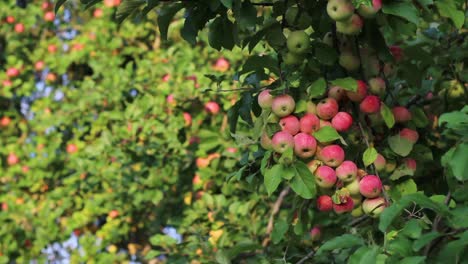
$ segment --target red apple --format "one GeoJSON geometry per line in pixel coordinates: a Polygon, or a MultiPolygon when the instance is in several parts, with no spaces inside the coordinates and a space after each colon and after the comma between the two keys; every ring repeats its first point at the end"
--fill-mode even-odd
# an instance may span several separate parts
{"type": "Polygon", "coordinates": [[[348,130],[351,126],[353,122],[353,118],[352,117],[349,113],[345,112],[338,112],[332,119],[331,124],[332,122],[332,127],[336,129],[336,130],[340,132],[344,132],[348,130]]]}
{"type": "Polygon", "coordinates": [[[318,210],[324,212],[331,211],[333,208],[333,202],[331,197],[327,195],[322,195],[317,198],[317,206],[318,210]]]}
{"type": "Polygon", "coordinates": [[[378,154],[376,159],[373,163],[377,171],[381,171],[385,170],[386,164],[386,160],[384,156],[380,154],[378,154]]]}
{"type": "Polygon", "coordinates": [[[19,76],[20,74],[20,70],[14,67],[12,67],[7,69],[6,74],[9,78],[13,78],[19,76]]]}
{"type": "Polygon", "coordinates": [[[410,111],[405,107],[401,106],[397,106],[392,109],[392,110],[395,120],[396,123],[402,123],[410,121],[412,119],[412,115],[410,111]]]}
{"type": "Polygon", "coordinates": [[[399,136],[406,139],[412,143],[414,143],[413,144],[417,142],[419,138],[419,135],[417,131],[411,129],[405,128],[404,128],[399,132],[399,136]]]}
{"type": "Polygon", "coordinates": [[[295,135],[299,132],[300,126],[300,125],[299,121],[297,117],[293,115],[288,115],[290,116],[283,117],[279,122],[280,127],[281,125],[282,130],[289,133],[294,136],[295,135]]]}
{"type": "Polygon", "coordinates": [[[322,161],[327,165],[332,167],[336,167],[340,165],[344,160],[345,156],[345,153],[342,147],[338,145],[330,145],[322,148],[319,153],[318,158],[322,161]]]}
{"type": "Polygon", "coordinates": [[[381,103],[380,99],[377,96],[373,95],[367,95],[360,104],[360,109],[363,113],[370,114],[379,112],[381,103]]]}
{"type": "Polygon", "coordinates": [[[323,188],[330,188],[334,186],[337,180],[336,174],[334,169],[328,166],[324,165],[319,167],[318,167],[314,174],[315,178],[315,181],[317,185],[323,188]]]}
{"type": "Polygon", "coordinates": [[[355,163],[351,161],[343,161],[341,165],[336,168],[336,174],[339,179],[344,182],[350,182],[356,179],[358,169],[355,163]]]}
{"type": "Polygon", "coordinates": [[[320,240],[321,236],[321,230],[319,226],[315,226],[311,229],[310,234],[312,241],[315,241],[320,240]]]}
{"type": "Polygon", "coordinates": [[[317,104],[316,109],[318,117],[325,120],[329,120],[331,119],[337,114],[338,110],[338,104],[336,100],[332,98],[327,98],[322,100],[317,104]]]}
{"type": "Polygon", "coordinates": [[[309,113],[307,114],[306,114],[301,118],[299,122],[300,124],[300,130],[301,132],[310,134],[320,129],[320,119],[314,114],[309,113]]]}
{"type": "Polygon", "coordinates": [[[294,136],[294,152],[298,157],[303,158],[309,158],[313,156],[315,154],[317,143],[314,137],[308,134],[304,133],[300,133],[294,136]]]}
{"type": "Polygon", "coordinates": [[[7,158],[7,164],[11,166],[17,164],[19,162],[19,158],[13,153],[9,153],[9,154],[7,158]]]}
{"type": "Polygon", "coordinates": [[[213,101],[212,101],[205,103],[205,110],[209,113],[213,115],[219,114],[220,108],[219,104],[213,101]]]}
{"type": "Polygon", "coordinates": [[[53,22],[55,18],[55,16],[54,12],[50,11],[49,11],[45,13],[44,16],[44,20],[48,22],[53,22]]]}
{"type": "Polygon", "coordinates": [[[15,32],[19,33],[23,33],[25,29],[24,25],[22,23],[18,23],[16,24],[15,24],[14,28],[15,32]]]}
{"type": "Polygon", "coordinates": [[[381,192],[382,187],[382,183],[379,177],[375,175],[367,175],[360,180],[360,187],[359,185],[361,195],[362,195],[367,198],[374,198],[379,196],[381,192]]]}
{"type": "Polygon", "coordinates": [[[354,102],[360,102],[366,97],[367,93],[367,87],[366,83],[360,80],[357,80],[357,91],[355,92],[350,91],[346,91],[346,93],[349,99],[354,102]]]}
{"type": "Polygon", "coordinates": [[[282,153],[286,151],[287,149],[295,147],[294,146],[294,138],[290,133],[282,131],[278,131],[273,137],[272,140],[272,148],[278,153],[282,153]]]}
{"type": "Polygon", "coordinates": [[[335,213],[340,214],[352,211],[354,207],[354,203],[353,199],[349,196],[347,196],[340,199],[342,200],[340,204],[333,204],[333,208],[335,212],[335,213]]]}
{"type": "Polygon", "coordinates": [[[6,127],[10,124],[11,120],[11,118],[5,116],[1,118],[0,121],[0,126],[5,127],[6,127]]]}
{"type": "Polygon", "coordinates": [[[274,98],[272,104],[272,112],[279,117],[284,117],[289,115],[294,111],[295,107],[295,102],[293,98],[289,95],[285,94],[284,95],[280,95],[274,98]]]}
{"type": "Polygon", "coordinates": [[[111,219],[113,219],[119,216],[119,212],[116,210],[111,210],[108,215],[111,219]]]}
{"type": "Polygon", "coordinates": [[[67,153],[72,154],[77,152],[78,151],[78,147],[75,144],[71,143],[67,145],[66,149],[67,153]]]}

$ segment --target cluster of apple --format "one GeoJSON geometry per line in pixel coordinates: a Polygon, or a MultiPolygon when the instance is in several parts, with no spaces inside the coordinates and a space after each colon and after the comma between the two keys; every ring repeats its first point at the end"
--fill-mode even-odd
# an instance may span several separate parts
{"type": "Polygon", "coordinates": [[[355,8],[351,0],[329,0],[327,6],[327,12],[329,17],[336,21],[336,28],[337,32],[348,35],[355,35],[359,34],[363,26],[363,21],[362,17],[367,18],[371,18],[375,16],[377,12],[381,9],[382,5],[381,0],[372,0],[372,6],[368,6],[361,4],[357,10],[358,15],[355,12],[355,8]]]}

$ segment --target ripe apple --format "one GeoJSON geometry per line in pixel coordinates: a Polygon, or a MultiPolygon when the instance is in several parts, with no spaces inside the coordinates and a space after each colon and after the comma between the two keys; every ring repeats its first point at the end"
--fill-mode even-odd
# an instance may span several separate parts
{"type": "Polygon", "coordinates": [[[358,10],[357,10],[360,15],[365,18],[373,18],[376,14],[381,8],[382,7],[382,3],[381,0],[373,0],[371,6],[366,5],[362,4],[359,6],[358,10]]]}
{"type": "Polygon", "coordinates": [[[266,89],[259,93],[258,98],[258,102],[259,106],[263,109],[267,109],[271,108],[273,101],[274,97],[270,94],[271,90],[270,89],[266,89]]]}
{"type": "Polygon", "coordinates": [[[52,10],[53,8],[53,4],[50,2],[46,1],[41,4],[41,9],[44,11],[52,10]]]}
{"type": "Polygon", "coordinates": [[[403,161],[405,165],[405,166],[414,172],[415,172],[417,168],[417,164],[416,160],[415,160],[411,158],[407,158],[403,161]]]}
{"type": "Polygon", "coordinates": [[[383,211],[386,207],[386,202],[384,198],[382,197],[375,197],[377,198],[369,199],[369,198],[364,200],[362,206],[364,212],[374,218],[379,216],[383,211]]]}
{"type": "Polygon", "coordinates": [[[336,167],[338,166],[344,161],[345,155],[344,151],[342,147],[338,145],[330,145],[322,148],[319,153],[318,158],[322,161],[327,165],[332,167],[336,167]]]}
{"type": "Polygon", "coordinates": [[[1,118],[0,121],[0,126],[5,127],[7,127],[11,122],[11,118],[5,116],[1,118]]]}
{"type": "Polygon", "coordinates": [[[55,16],[54,12],[50,11],[49,11],[45,13],[44,16],[44,20],[48,22],[53,22],[55,18],[55,16]]]}
{"type": "Polygon", "coordinates": [[[320,128],[322,128],[326,126],[332,127],[332,123],[329,121],[324,120],[320,119],[320,128]]]}
{"type": "Polygon", "coordinates": [[[16,154],[12,153],[8,153],[10,154],[7,157],[7,164],[11,166],[17,164],[19,161],[18,155],[17,157],[16,154]]]}
{"type": "Polygon", "coordinates": [[[348,71],[351,72],[357,71],[359,69],[360,63],[359,58],[351,52],[345,51],[344,51],[340,54],[339,59],[339,64],[348,71]]]}
{"type": "Polygon", "coordinates": [[[399,136],[406,139],[410,142],[414,144],[418,141],[419,137],[419,135],[417,131],[408,128],[404,128],[399,132],[399,136]]]}
{"type": "Polygon", "coordinates": [[[321,236],[321,230],[319,226],[315,226],[311,229],[310,233],[311,239],[312,241],[316,241],[320,240],[321,236]]]}
{"type": "Polygon", "coordinates": [[[301,132],[310,134],[320,129],[320,119],[314,114],[307,113],[301,118],[299,122],[300,124],[300,130],[301,132]]]}
{"type": "Polygon", "coordinates": [[[393,56],[397,62],[402,60],[403,56],[403,51],[401,47],[400,46],[392,45],[394,46],[390,46],[389,49],[393,56]]]}
{"type": "Polygon", "coordinates": [[[348,131],[351,126],[353,122],[353,118],[352,117],[349,113],[345,112],[339,112],[331,119],[332,127],[334,128],[339,132],[344,132],[348,131]]]}
{"type": "Polygon", "coordinates": [[[220,109],[220,108],[219,104],[213,101],[212,101],[205,103],[205,111],[209,113],[210,114],[215,115],[219,113],[220,109]]]}
{"type": "Polygon", "coordinates": [[[383,96],[385,93],[386,89],[386,85],[385,80],[379,77],[374,77],[376,78],[372,78],[368,81],[369,85],[369,90],[372,94],[380,96],[383,96]]]}
{"type": "Polygon", "coordinates": [[[348,161],[343,161],[341,165],[336,168],[336,174],[338,178],[339,179],[343,182],[348,183],[346,182],[351,182],[355,180],[357,175],[357,171],[358,169],[355,163],[351,161],[347,160],[348,161]]]}
{"type": "Polygon", "coordinates": [[[52,44],[48,46],[48,52],[51,53],[55,53],[57,50],[57,46],[53,44],[52,44]]]}
{"type": "Polygon", "coordinates": [[[284,153],[287,149],[292,148],[294,148],[294,138],[290,133],[282,131],[276,132],[272,139],[272,147],[275,152],[280,153],[284,153]]]}
{"type": "Polygon", "coordinates": [[[44,69],[45,65],[44,61],[37,61],[35,64],[35,70],[38,71],[42,71],[44,69]]]}
{"type": "Polygon", "coordinates": [[[289,115],[280,119],[279,124],[281,126],[282,130],[289,133],[294,136],[295,135],[299,132],[300,128],[300,124],[298,119],[297,117],[293,115],[289,115]]]}
{"type": "Polygon", "coordinates": [[[7,16],[5,20],[8,24],[13,24],[15,22],[15,18],[12,16],[7,16]]]}
{"type": "Polygon", "coordinates": [[[409,121],[412,119],[412,115],[410,111],[405,107],[401,106],[397,106],[391,109],[394,116],[396,124],[397,123],[404,123],[409,121]]]}
{"type": "Polygon", "coordinates": [[[332,98],[325,98],[318,103],[316,107],[317,114],[321,119],[328,120],[332,119],[338,112],[338,104],[336,100],[332,98]]]}
{"type": "Polygon", "coordinates": [[[355,8],[351,2],[352,1],[346,0],[329,0],[327,4],[327,13],[330,17],[332,19],[336,21],[341,21],[349,19],[354,13],[355,8]]]}
{"type": "Polygon", "coordinates": [[[336,86],[334,86],[330,88],[328,92],[328,97],[334,98],[336,101],[340,101],[345,98],[346,94],[346,92],[342,87],[336,86]]]}
{"type": "Polygon", "coordinates": [[[18,24],[15,24],[14,28],[15,32],[19,33],[23,33],[25,29],[24,24],[20,23],[16,23],[18,24]]]}
{"type": "Polygon", "coordinates": [[[314,137],[308,134],[304,133],[300,133],[294,136],[294,152],[298,157],[303,158],[303,159],[312,157],[315,154],[316,150],[317,143],[314,137]]]}
{"type": "Polygon", "coordinates": [[[103,10],[100,8],[96,8],[93,12],[93,17],[98,18],[102,17],[103,15],[103,10]]]}
{"type": "Polygon", "coordinates": [[[386,164],[386,160],[384,156],[379,153],[377,156],[376,160],[373,163],[377,171],[381,171],[385,170],[386,164]]]}
{"type": "Polygon", "coordinates": [[[6,74],[9,78],[13,78],[19,76],[20,74],[20,70],[16,68],[12,67],[7,69],[6,74]]]}
{"type": "Polygon", "coordinates": [[[361,112],[368,114],[376,113],[379,112],[381,103],[380,99],[376,96],[372,95],[367,95],[360,104],[360,108],[361,112]]]}
{"type": "Polygon", "coordinates": [[[284,117],[289,115],[294,111],[295,107],[295,102],[293,98],[289,95],[285,94],[284,95],[280,95],[274,98],[272,104],[272,111],[276,116],[280,117],[284,117]]]}
{"type": "Polygon", "coordinates": [[[350,91],[346,91],[347,96],[351,101],[356,102],[360,102],[366,97],[367,93],[367,87],[366,83],[361,80],[357,80],[357,91],[355,92],[350,91]]]}
{"type": "Polygon", "coordinates": [[[66,149],[67,153],[72,154],[77,152],[78,151],[78,147],[75,144],[71,143],[67,145],[66,149]]]}
{"type": "Polygon", "coordinates": [[[336,24],[336,28],[337,32],[347,35],[356,35],[360,33],[362,29],[364,24],[362,19],[359,15],[355,14],[353,14],[348,20],[342,21],[337,21],[336,24]]]}
{"type": "Polygon", "coordinates": [[[113,219],[117,217],[118,217],[119,213],[117,210],[111,210],[108,215],[111,219],[113,219]]]}
{"type": "Polygon", "coordinates": [[[230,69],[230,64],[228,60],[223,57],[217,59],[213,66],[214,71],[225,72],[230,69]]]}
{"type": "Polygon", "coordinates": [[[379,177],[375,175],[367,175],[361,179],[360,182],[360,187],[359,185],[361,195],[362,195],[367,198],[374,198],[379,196],[381,192],[382,187],[382,183],[379,177]]]}
{"type": "Polygon", "coordinates": [[[337,180],[336,174],[334,169],[328,166],[324,165],[318,167],[314,174],[315,178],[315,181],[317,185],[323,188],[330,188],[334,186],[337,180]]]}
{"type": "Polygon", "coordinates": [[[289,51],[296,54],[303,54],[307,52],[310,46],[310,40],[308,34],[303,31],[304,30],[300,30],[298,31],[294,31],[290,33],[287,39],[287,46],[289,51]]]}
{"type": "Polygon", "coordinates": [[[192,118],[190,114],[187,112],[185,112],[183,113],[184,123],[186,127],[191,126],[192,122],[192,118]]]}
{"type": "Polygon", "coordinates": [[[349,196],[347,196],[343,198],[341,203],[339,204],[337,204],[333,203],[333,208],[335,212],[335,213],[340,214],[352,211],[354,207],[354,203],[352,198],[349,196]]]}

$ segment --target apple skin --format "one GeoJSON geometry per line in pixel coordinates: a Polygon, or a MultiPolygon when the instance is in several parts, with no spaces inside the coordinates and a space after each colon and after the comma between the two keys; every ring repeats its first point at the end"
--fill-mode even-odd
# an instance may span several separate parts
{"type": "Polygon", "coordinates": [[[373,18],[381,8],[382,7],[382,3],[381,0],[373,0],[372,2],[372,6],[368,6],[363,4],[360,5],[357,11],[359,14],[360,15],[365,18],[373,18]]]}
{"type": "Polygon", "coordinates": [[[19,33],[23,33],[25,29],[25,28],[24,24],[20,23],[16,23],[18,24],[15,24],[14,28],[15,32],[19,33]]]}
{"type": "Polygon", "coordinates": [[[333,36],[332,32],[327,32],[322,39],[322,42],[327,45],[331,47],[333,47],[333,36]]]}
{"type": "Polygon", "coordinates": [[[343,21],[337,21],[336,24],[336,28],[337,32],[347,35],[358,35],[361,31],[363,27],[364,23],[362,19],[359,15],[355,14],[353,14],[349,20],[343,21]]]}
{"type": "Polygon", "coordinates": [[[263,132],[263,133],[260,139],[260,143],[261,147],[262,147],[267,150],[272,150],[272,141],[266,132],[263,132]]]}
{"type": "Polygon", "coordinates": [[[45,65],[46,64],[42,61],[37,61],[35,64],[35,70],[38,71],[42,71],[44,69],[45,65]]]}
{"type": "Polygon", "coordinates": [[[1,118],[0,121],[0,126],[5,127],[7,127],[11,122],[11,118],[5,116],[1,118]]]}
{"type": "Polygon", "coordinates": [[[360,206],[356,207],[351,213],[351,216],[355,217],[359,217],[363,215],[363,213],[362,206],[360,206]]]}
{"type": "Polygon", "coordinates": [[[377,156],[376,160],[373,163],[377,171],[381,171],[385,170],[386,164],[386,160],[384,156],[379,153],[377,156]]]}
{"type": "Polygon", "coordinates": [[[313,174],[314,174],[318,167],[319,167],[324,164],[319,160],[316,159],[312,160],[307,164],[307,168],[308,167],[310,172],[313,174]]]}
{"type": "Polygon", "coordinates": [[[367,198],[374,198],[379,196],[381,192],[382,187],[382,183],[379,177],[375,175],[367,175],[361,179],[360,182],[360,187],[359,185],[361,195],[367,198]]]}
{"type": "Polygon", "coordinates": [[[272,147],[275,152],[280,153],[284,153],[287,149],[292,148],[294,148],[294,138],[290,133],[282,131],[276,132],[272,139],[272,147]]]}
{"type": "Polygon", "coordinates": [[[274,97],[270,94],[271,90],[270,89],[266,89],[259,93],[258,98],[258,102],[259,106],[263,109],[267,109],[271,108],[273,101],[274,97]]]}
{"type": "Polygon", "coordinates": [[[406,139],[412,143],[414,144],[418,141],[419,137],[419,135],[417,131],[408,128],[404,128],[399,132],[399,136],[406,139]]]}
{"type": "Polygon", "coordinates": [[[322,100],[317,104],[316,109],[318,117],[324,120],[329,120],[333,118],[338,112],[338,108],[339,108],[338,104],[336,100],[332,98],[326,98],[322,100]]]}
{"type": "Polygon", "coordinates": [[[213,101],[212,101],[205,103],[205,110],[209,113],[213,115],[219,114],[220,108],[219,104],[213,101]]]}
{"type": "Polygon", "coordinates": [[[366,97],[368,88],[367,87],[366,83],[361,80],[357,80],[357,91],[355,92],[350,91],[346,91],[347,96],[351,101],[356,102],[360,102],[366,97]]]}
{"type": "Polygon", "coordinates": [[[295,107],[295,102],[293,98],[289,95],[285,94],[284,95],[280,95],[274,98],[272,104],[272,111],[276,116],[280,117],[284,117],[289,115],[294,111],[295,107]]]}
{"type": "Polygon", "coordinates": [[[15,18],[12,16],[7,16],[5,19],[5,21],[9,24],[13,24],[15,22],[15,18]]]}
{"type": "Polygon", "coordinates": [[[304,133],[300,133],[294,136],[294,153],[299,157],[304,159],[312,157],[315,154],[316,150],[317,143],[314,137],[308,134],[304,133]]]}
{"type": "Polygon", "coordinates": [[[319,153],[318,158],[322,161],[327,165],[332,167],[336,167],[338,166],[344,161],[345,155],[344,151],[342,147],[338,145],[330,145],[322,148],[319,153]]]}
{"type": "Polygon", "coordinates": [[[359,183],[359,179],[357,178],[356,177],[353,181],[345,183],[345,185],[344,187],[349,191],[350,195],[355,196],[359,195],[360,197],[359,183]]]}
{"type": "Polygon", "coordinates": [[[77,152],[78,151],[78,147],[75,144],[71,143],[72,144],[68,144],[66,148],[67,153],[72,154],[77,152]]]}
{"type": "Polygon", "coordinates": [[[230,69],[230,64],[228,60],[223,57],[217,59],[213,66],[214,71],[225,72],[230,69]]]}
{"type": "Polygon", "coordinates": [[[8,68],[6,72],[6,74],[9,78],[13,78],[19,76],[20,74],[20,70],[16,68],[12,67],[13,68],[8,68]]]}
{"type": "Polygon", "coordinates": [[[320,240],[321,236],[321,231],[320,227],[316,226],[315,226],[311,229],[310,234],[312,241],[316,241],[320,240]]]}
{"type": "Polygon", "coordinates": [[[417,164],[416,160],[415,160],[411,158],[405,158],[403,162],[407,168],[408,168],[414,172],[415,172],[417,168],[417,164]]]}
{"type": "Polygon", "coordinates": [[[354,207],[354,203],[353,199],[349,196],[348,196],[346,197],[345,198],[345,202],[344,202],[340,204],[333,204],[333,208],[335,212],[335,213],[340,214],[352,211],[354,207]]]}
{"type": "Polygon", "coordinates": [[[389,49],[391,53],[395,60],[396,61],[398,62],[402,60],[404,55],[403,52],[402,48],[399,46],[393,45],[389,47],[389,49]]]}
{"type": "Polygon", "coordinates": [[[334,128],[339,132],[345,132],[349,130],[353,123],[353,119],[351,115],[349,113],[345,112],[339,112],[331,119],[332,127],[334,128]]]}
{"type": "Polygon", "coordinates": [[[333,202],[331,197],[327,195],[322,195],[317,198],[317,207],[319,211],[326,212],[331,211],[333,208],[333,202]]]}
{"type": "Polygon", "coordinates": [[[291,52],[287,52],[284,57],[284,62],[286,65],[293,66],[301,64],[304,60],[304,59],[302,55],[291,52]]]}
{"type": "Polygon", "coordinates": [[[113,219],[119,216],[119,212],[117,210],[113,210],[109,212],[108,216],[112,219],[113,219]]]}
{"type": "Polygon", "coordinates": [[[320,120],[315,114],[311,114],[309,113],[307,114],[306,114],[301,118],[299,122],[300,124],[300,130],[301,132],[310,134],[320,129],[320,120]]]}
{"type": "Polygon", "coordinates": [[[358,70],[360,65],[360,62],[358,57],[351,52],[344,51],[340,54],[339,59],[339,64],[349,72],[353,72],[358,70]]]}
{"type": "Polygon", "coordinates": [[[328,97],[333,98],[338,102],[342,100],[346,97],[346,91],[342,88],[338,86],[334,86],[330,88],[328,92],[328,97]]]}
{"type": "Polygon", "coordinates": [[[103,15],[103,10],[100,8],[96,8],[93,12],[93,17],[98,18],[102,17],[103,15]]]}
{"type": "Polygon", "coordinates": [[[192,125],[192,119],[191,115],[187,112],[185,112],[183,113],[184,123],[186,127],[188,127],[192,125]]]}
{"type": "Polygon", "coordinates": [[[49,11],[45,13],[44,16],[44,20],[48,22],[53,22],[55,18],[55,16],[54,12],[50,11],[49,11]]]}
{"type": "Polygon", "coordinates": [[[404,123],[409,121],[412,119],[412,115],[410,111],[405,107],[401,106],[397,106],[392,108],[392,112],[394,116],[396,124],[397,123],[404,123]]]}
{"type": "Polygon", "coordinates": [[[315,181],[317,185],[323,188],[330,188],[334,186],[337,180],[336,174],[334,170],[330,167],[325,165],[321,165],[323,166],[318,167],[314,175],[315,177],[315,181]]]}
{"type": "Polygon", "coordinates": [[[377,197],[375,198],[369,199],[369,198],[364,200],[362,204],[362,206],[363,212],[369,215],[374,218],[378,217],[378,216],[383,212],[387,205],[385,199],[382,197],[377,197]]]}
{"type": "Polygon", "coordinates": [[[379,77],[377,77],[369,79],[368,84],[369,82],[369,92],[375,95],[382,96],[385,94],[386,89],[386,85],[385,80],[379,77]]]}
{"type": "Polygon", "coordinates": [[[335,20],[336,21],[343,21],[349,19],[354,13],[355,8],[351,2],[352,1],[344,0],[329,0],[326,7],[327,13],[331,19],[335,20]]]}
{"type": "Polygon", "coordinates": [[[373,95],[367,95],[360,104],[360,108],[361,112],[368,114],[376,113],[379,112],[381,104],[381,101],[377,96],[373,95]]]}
{"type": "Polygon", "coordinates": [[[301,30],[297,31],[294,31],[290,33],[287,39],[287,46],[289,51],[296,54],[304,54],[309,50],[310,46],[310,40],[308,34],[301,30]]]}
{"type": "Polygon", "coordinates": [[[17,164],[19,161],[18,155],[17,157],[16,154],[12,153],[8,153],[10,154],[7,157],[7,164],[10,166],[17,164]]]}
{"type": "Polygon", "coordinates": [[[335,171],[337,176],[341,181],[345,183],[354,181],[356,179],[357,175],[357,171],[358,169],[355,163],[351,161],[347,160],[348,161],[343,161],[341,165],[337,167],[335,171]]]}
{"type": "Polygon", "coordinates": [[[280,119],[279,124],[281,126],[282,130],[283,131],[287,132],[294,136],[295,135],[299,132],[300,128],[300,123],[297,117],[293,115],[289,115],[280,119]]]}

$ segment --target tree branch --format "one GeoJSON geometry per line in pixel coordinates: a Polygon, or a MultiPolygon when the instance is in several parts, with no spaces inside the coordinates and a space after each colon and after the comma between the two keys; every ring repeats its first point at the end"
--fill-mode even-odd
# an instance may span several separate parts
{"type": "Polygon", "coordinates": [[[304,257],[295,264],[300,264],[305,263],[305,261],[314,256],[315,252],[313,249],[311,252],[310,252],[304,257]]]}
{"type": "Polygon", "coordinates": [[[279,212],[279,208],[280,209],[284,199],[290,191],[290,187],[285,187],[281,192],[276,201],[272,207],[272,209],[271,213],[267,227],[266,232],[267,237],[263,240],[262,244],[263,248],[267,246],[270,240],[270,234],[272,233],[274,225],[274,219],[275,215],[279,212]]]}

